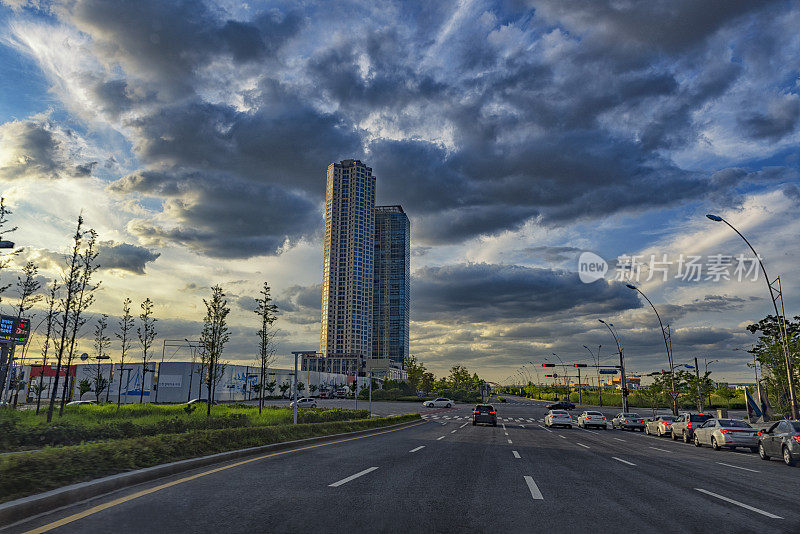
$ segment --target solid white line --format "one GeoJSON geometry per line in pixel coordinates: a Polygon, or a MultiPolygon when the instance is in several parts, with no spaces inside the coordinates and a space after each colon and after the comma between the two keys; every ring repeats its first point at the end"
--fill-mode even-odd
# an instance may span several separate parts
{"type": "Polygon", "coordinates": [[[440,440],[445,438],[445,436],[440,436],[442,437],[437,438],[437,440],[440,440]]]}
{"type": "Polygon", "coordinates": [[[619,438],[614,437],[613,439],[616,439],[614,440],[625,442],[626,440],[619,438]]]}
{"type": "Polygon", "coordinates": [[[342,485],[355,479],[371,472],[378,469],[378,467],[371,467],[365,470],[350,476],[346,478],[333,483],[328,486],[330,487],[337,487],[342,485]]]}
{"type": "Polygon", "coordinates": [[[513,455],[516,459],[520,459],[521,457],[518,451],[514,450],[513,452],[512,450],[513,455]]]}
{"type": "Polygon", "coordinates": [[[576,444],[582,447],[589,449],[590,447],[581,443],[577,442],[576,443],[576,444]]]}
{"type": "Polygon", "coordinates": [[[420,446],[409,451],[411,453],[417,452],[418,451],[424,448],[425,448],[424,444],[423,446],[420,446]]]}
{"type": "Polygon", "coordinates": [[[633,463],[622,459],[617,457],[611,457],[614,459],[618,461],[628,465],[634,466],[637,465],[633,463]]]}
{"type": "Polygon", "coordinates": [[[513,443],[511,439],[509,439],[507,440],[509,444],[512,444],[513,443]]]}
{"type": "Polygon", "coordinates": [[[531,476],[523,476],[528,486],[533,499],[536,500],[543,500],[543,497],[538,487],[531,476]]]}
{"type": "Polygon", "coordinates": [[[729,467],[743,470],[751,472],[755,472],[757,473],[761,471],[738,466],[721,462],[716,462],[717,464],[729,467]]]}
{"type": "Polygon", "coordinates": [[[707,490],[699,488],[695,488],[695,490],[715,497],[722,500],[739,506],[744,508],[774,519],[784,519],[781,517],[757,508],[751,506],[724,496],[717,494],[707,490]]]}
{"type": "Polygon", "coordinates": [[[671,451],[667,450],[658,448],[656,447],[652,447],[652,446],[648,448],[650,448],[654,450],[656,450],[669,453],[673,451],[671,451]]]}

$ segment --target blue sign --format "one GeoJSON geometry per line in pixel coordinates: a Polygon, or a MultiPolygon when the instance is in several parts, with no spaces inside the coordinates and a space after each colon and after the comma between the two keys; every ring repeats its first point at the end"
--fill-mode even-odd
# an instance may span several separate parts
{"type": "Polygon", "coordinates": [[[601,374],[617,374],[617,370],[615,369],[600,369],[599,372],[601,374]]]}

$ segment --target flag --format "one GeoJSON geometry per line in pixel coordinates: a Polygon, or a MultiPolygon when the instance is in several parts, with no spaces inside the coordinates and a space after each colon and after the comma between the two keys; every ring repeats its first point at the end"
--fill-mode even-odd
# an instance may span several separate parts
{"type": "Polygon", "coordinates": [[[754,399],[751,395],[748,389],[745,386],[745,394],[747,406],[749,422],[753,423],[758,417],[763,417],[763,413],[761,409],[754,399]]]}

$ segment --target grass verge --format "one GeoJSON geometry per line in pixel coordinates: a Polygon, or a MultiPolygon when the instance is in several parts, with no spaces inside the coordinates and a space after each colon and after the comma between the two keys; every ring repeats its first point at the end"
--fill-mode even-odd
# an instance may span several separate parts
{"type": "Polygon", "coordinates": [[[382,427],[420,419],[419,413],[380,418],[326,423],[313,423],[293,425],[279,425],[211,430],[199,430],[176,434],[166,434],[82,445],[44,449],[36,452],[0,458],[0,503],[72,484],[136,469],[233,450],[314,437],[382,427]]]}

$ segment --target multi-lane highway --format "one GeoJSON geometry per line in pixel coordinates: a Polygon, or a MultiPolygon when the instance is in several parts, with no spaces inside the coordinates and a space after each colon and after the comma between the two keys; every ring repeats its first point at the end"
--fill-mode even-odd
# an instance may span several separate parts
{"type": "Polygon", "coordinates": [[[756,454],[726,451],[720,452],[633,432],[544,428],[542,420],[546,412],[542,403],[512,398],[510,403],[496,404],[499,417],[498,427],[471,426],[471,405],[459,405],[452,409],[423,409],[424,420],[415,426],[289,450],[191,472],[128,489],[43,516],[11,528],[10,532],[25,532],[37,528],[59,532],[588,532],[800,532],[800,468],[789,468],[778,461],[764,462],[756,454]]]}

